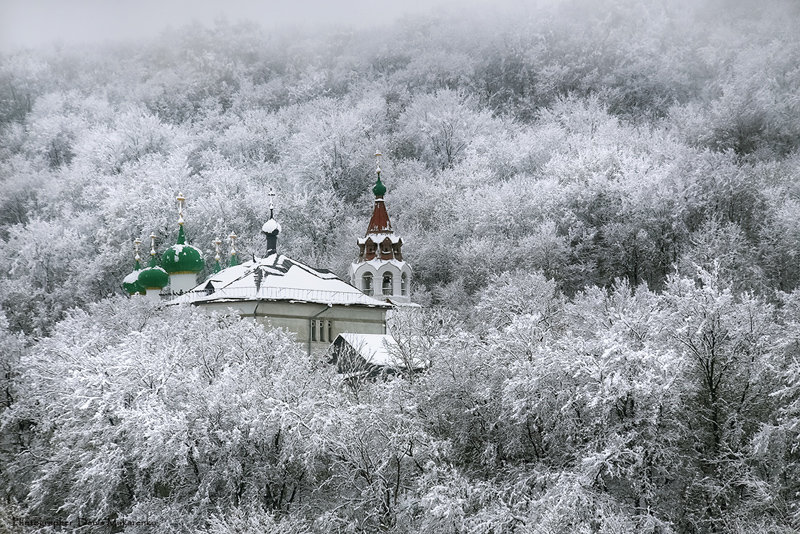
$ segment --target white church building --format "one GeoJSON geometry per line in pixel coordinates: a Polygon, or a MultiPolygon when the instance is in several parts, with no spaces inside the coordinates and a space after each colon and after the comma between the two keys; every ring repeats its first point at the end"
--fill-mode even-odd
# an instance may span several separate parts
{"type": "Polygon", "coordinates": [[[169,304],[186,304],[219,311],[234,310],[240,315],[274,327],[281,327],[295,334],[297,342],[306,346],[309,353],[324,351],[342,334],[357,345],[358,336],[367,336],[372,347],[383,337],[389,345],[391,336],[386,336],[386,317],[394,305],[410,305],[410,287],[412,272],[402,257],[402,239],[393,233],[384,199],[386,188],[381,181],[381,170],[378,166],[373,210],[365,236],[357,240],[359,256],[349,269],[350,284],[329,271],[312,268],[302,262],[279,253],[277,244],[281,226],[274,218],[274,206],[270,199],[270,218],[261,229],[267,240],[267,251],[264,257],[240,263],[235,247],[235,235],[231,234],[231,254],[228,267],[222,268],[220,264],[219,245],[222,241],[217,240],[216,271],[198,283],[197,276],[204,267],[201,251],[188,244],[184,227],[183,206],[184,198],[179,195],[178,241],[163,253],[159,264],[155,249],[155,236],[151,236],[150,263],[141,269],[138,249],[140,241],[136,240],[135,270],[123,280],[123,288],[131,295],[143,294],[150,298],[165,300],[169,304]]]}

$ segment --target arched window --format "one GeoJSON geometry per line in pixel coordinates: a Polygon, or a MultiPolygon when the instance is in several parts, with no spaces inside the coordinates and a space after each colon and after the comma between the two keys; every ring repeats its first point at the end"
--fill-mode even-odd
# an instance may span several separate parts
{"type": "Polygon", "coordinates": [[[393,275],[389,272],[383,273],[382,284],[382,295],[393,295],[393,275]]]}
{"type": "Polygon", "coordinates": [[[365,273],[362,277],[362,291],[367,295],[373,295],[372,277],[372,273],[365,273]]]}
{"type": "Polygon", "coordinates": [[[406,273],[401,274],[401,295],[406,296],[408,295],[408,278],[406,273]]]}

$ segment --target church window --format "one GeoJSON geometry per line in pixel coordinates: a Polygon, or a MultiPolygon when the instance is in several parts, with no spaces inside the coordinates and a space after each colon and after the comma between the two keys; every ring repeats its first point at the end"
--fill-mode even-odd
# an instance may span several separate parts
{"type": "Polygon", "coordinates": [[[373,295],[372,278],[372,274],[368,273],[365,273],[362,278],[362,290],[365,294],[369,295],[373,295]]]}
{"type": "Polygon", "coordinates": [[[401,274],[401,294],[405,296],[408,295],[408,278],[406,273],[401,274]]]}
{"type": "Polygon", "coordinates": [[[319,323],[319,340],[322,342],[326,341],[325,340],[325,321],[321,320],[317,323],[319,323]]]}
{"type": "Polygon", "coordinates": [[[387,272],[383,274],[382,285],[382,295],[393,295],[393,277],[391,273],[387,272]]]}
{"type": "Polygon", "coordinates": [[[313,341],[317,341],[316,328],[316,323],[315,319],[310,321],[311,339],[313,341]]]}
{"type": "Polygon", "coordinates": [[[333,339],[332,320],[327,322],[328,332],[328,340],[330,343],[333,339]]]}

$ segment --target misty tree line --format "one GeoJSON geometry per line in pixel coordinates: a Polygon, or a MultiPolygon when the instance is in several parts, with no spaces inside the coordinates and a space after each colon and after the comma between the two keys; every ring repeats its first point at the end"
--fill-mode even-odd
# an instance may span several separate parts
{"type": "Polygon", "coordinates": [[[274,532],[791,532],[800,527],[797,450],[799,424],[798,299],[800,236],[800,33],[798,8],[790,2],[596,3],[573,1],[518,12],[474,13],[411,19],[370,31],[289,34],[243,25],[183,28],[146,43],[93,48],[65,47],[8,53],[0,61],[0,281],[4,503],[0,523],[15,515],[149,519],[179,531],[274,532]],[[422,352],[433,362],[428,373],[387,382],[344,385],[324,362],[308,359],[280,332],[260,330],[245,321],[156,308],[121,297],[120,281],[132,268],[132,241],[155,232],[161,249],[176,239],[176,192],[185,194],[188,241],[213,257],[213,239],[237,232],[244,255],[265,253],[258,230],[268,215],[265,191],[276,187],[281,252],[344,275],[370,214],[375,148],[382,150],[388,210],[415,271],[414,299],[428,306],[417,318],[396,317],[393,329],[407,355],[422,352]]]}

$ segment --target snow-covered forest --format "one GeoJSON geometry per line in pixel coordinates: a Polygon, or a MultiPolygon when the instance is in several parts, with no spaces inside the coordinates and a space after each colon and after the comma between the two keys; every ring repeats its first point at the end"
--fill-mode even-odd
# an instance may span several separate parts
{"type": "Polygon", "coordinates": [[[14,517],[127,522],[126,527],[88,526],[79,532],[356,533],[787,533],[800,531],[800,4],[789,0],[723,0],[662,2],[565,0],[499,10],[484,8],[411,17],[361,30],[266,30],[254,24],[188,25],[136,43],[49,46],[3,53],[0,65],[0,532],[19,532],[14,517]],[[406,356],[430,359],[429,370],[395,379],[345,383],[325,360],[308,356],[286,333],[231,316],[211,316],[186,307],[163,307],[124,295],[119,283],[133,266],[132,240],[156,233],[160,244],[174,240],[177,192],[187,196],[186,227],[191,243],[213,258],[214,240],[236,231],[243,254],[263,254],[269,187],[275,187],[281,252],[345,276],[371,211],[376,148],[380,149],[388,209],[414,271],[413,299],[426,307],[417,314],[396,313],[391,328],[406,356]]]}

